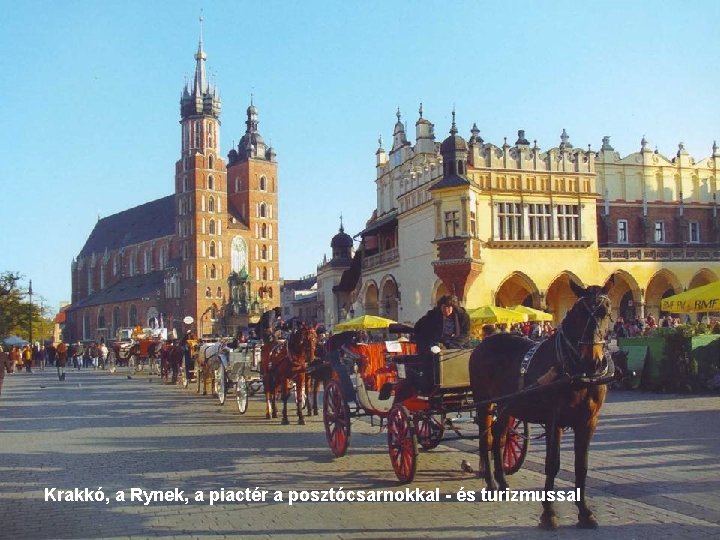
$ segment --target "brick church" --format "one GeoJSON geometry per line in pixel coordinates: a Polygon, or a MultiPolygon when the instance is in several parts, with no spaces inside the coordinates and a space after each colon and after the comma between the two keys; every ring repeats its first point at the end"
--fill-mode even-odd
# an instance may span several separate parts
{"type": "Polygon", "coordinates": [[[72,304],[67,311],[64,339],[69,340],[113,339],[118,329],[140,325],[144,327],[163,327],[179,335],[189,329],[199,334],[234,334],[263,311],[280,303],[278,231],[278,187],[276,153],[263,140],[258,130],[258,112],[252,101],[247,109],[246,129],[237,147],[230,150],[225,161],[220,154],[220,121],[221,103],[217,88],[209,84],[201,35],[195,57],[195,71],[192,84],[186,83],[180,102],[181,134],[180,156],[175,165],[175,182],[172,194],[99,220],[72,265],[72,304]]]}

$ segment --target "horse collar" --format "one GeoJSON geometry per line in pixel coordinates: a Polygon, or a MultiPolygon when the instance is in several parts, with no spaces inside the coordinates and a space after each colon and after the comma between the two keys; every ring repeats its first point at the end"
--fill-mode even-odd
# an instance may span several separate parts
{"type": "Polygon", "coordinates": [[[527,351],[523,358],[520,368],[520,384],[521,390],[524,386],[525,380],[528,369],[531,362],[536,352],[539,348],[542,342],[537,342],[539,343],[534,344],[532,348],[527,351]]]}

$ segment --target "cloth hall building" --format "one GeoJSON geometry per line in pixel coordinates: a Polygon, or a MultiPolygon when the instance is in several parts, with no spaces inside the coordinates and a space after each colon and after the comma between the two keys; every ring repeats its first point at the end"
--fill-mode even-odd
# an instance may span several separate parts
{"type": "Polygon", "coordinates": [[[521,304],[549,311],[558,323],[575,300],[568,280],[584,284],[602,284],[613,274],[616,282],[610,293],[615,316],[659,316],[661,298],[720,279],[720,221],[717,204],[720,151],[713,143],[711,156],[695,161],[680,143],[676,156],[667,157],[652,149],[643,137],[639,151],[622,158],[605,137],[599,150],[575,148],[563,129],[559,145],[543,151],[520,130],[514,144],[497,145],[484,141],[474,124],[467,140],[458,134],[454,114],[449,136],[441,142],[435,140],[434,125],[422,116],[422,105],[415,126],[415,143],[409,141],[398,110],[390,151],[384,150],[382,140],[376,154],[376,183],[377,203],[365,228],[354,236],[361,241],[352,261],[346,253],[318,266],[318,291],[326,291],[319,302],[318,319],[331,325],[352,315],[373,314],[412,324],[425,313],[442,294],[455,293],[468,309],[488,304],[506,306],[521,304]]]}
{"type": "Polygon", "coordinates": [[[160,326],[180,332],[190,329],[200,334],[234,333],[264,309],[279,303],[278,186],[276,154],[263,140],[258,130],[258,112],[252,101],[247,110],[246,131],[224,161],[220,154],[220,121],[221,103],[217,89],[209,84],[206,72],[206,57],[201,37],[195,57],[194,82],[185,85],[180,99],[181,133],[180,156],[175,164],[174,193],[99,220],[72,265],[72,305],[66,312],[65,340],[113,339],[119,327],[160,326]],[[189,325],[183,322],[189,315],[194,320],[189,325]]]}

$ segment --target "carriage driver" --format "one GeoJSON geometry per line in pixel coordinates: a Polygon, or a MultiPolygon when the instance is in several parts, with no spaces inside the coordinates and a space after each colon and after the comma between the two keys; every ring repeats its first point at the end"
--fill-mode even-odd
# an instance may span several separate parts
{"type": "Polygon", "coordinates": [[[275,307],[263,313],[258,323],[258,326],[261,332],[263,342],[267,345],[275,341],[276,339],[276,328],[282,323],[281,312],[281,307],[275,307]]]}
{"type": "Polygon", "coordinates": [[[414,328],[415,338],[419,353],[429,353],[432,346],[437,345],[445,348],[454,349],[467,348],[469,344],[470,319],[465,309],[460,306],[457,297],[453,295],[444,295],[438,301],[436,307],[431,310],[416,323],[414,328]]]}

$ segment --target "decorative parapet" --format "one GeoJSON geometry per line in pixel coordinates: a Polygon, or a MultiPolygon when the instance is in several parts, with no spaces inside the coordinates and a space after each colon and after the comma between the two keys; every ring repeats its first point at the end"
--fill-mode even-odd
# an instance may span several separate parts
{"type": "Polygon", "coordinates": [[[599,248],[599,258],[600,262],[622,261],[697,261],[720,260],[720,248],[714,247],[693,248],[687,247],[663,248],[624,248],[612,247],[612,248],[599,248]]]}

